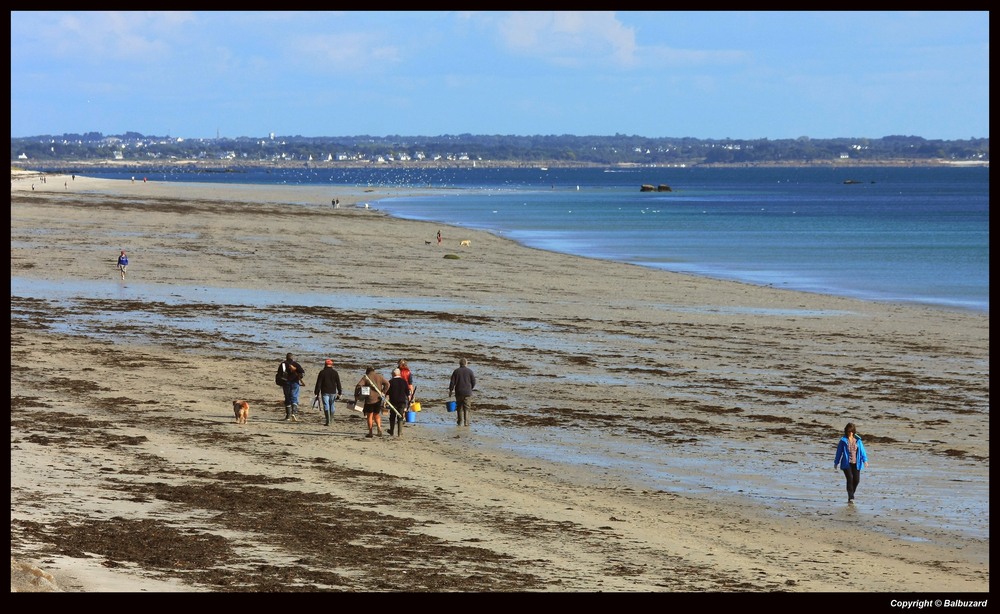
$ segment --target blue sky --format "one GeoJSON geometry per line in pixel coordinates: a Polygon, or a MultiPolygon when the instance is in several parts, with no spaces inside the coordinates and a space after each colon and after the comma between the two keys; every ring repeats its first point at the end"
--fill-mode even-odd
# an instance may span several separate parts
{"type": "Polygon", "coordinates": [[[714,139],[877,137],[900,134],[947,140],[989,137],[989,12],[84,12],[12,11],[11,16],[11,137],[92,132],[119,134],[126,132],[184,137],[311,136],[489,134],[520,135],[628,135],[714,139]]]}

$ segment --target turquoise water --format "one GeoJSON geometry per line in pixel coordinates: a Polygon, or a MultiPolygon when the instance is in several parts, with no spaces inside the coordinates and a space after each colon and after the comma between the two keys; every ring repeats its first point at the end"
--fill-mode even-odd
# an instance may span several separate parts
{"type": "MultiPolygon", "coordinates": [[[[722,279],[871,300],[914,303],[989,312],[989,168],[971,168],[757,168],[723,169],[682,168],[614,169],[323,169],[237,169],[224,173],[172,169],[142,173],[154,180],[265,184],[461,188],[442,195],[381,201],[375,206],[395,216],[486,230],[533,247],[722,279]],[[641,184],[668,184],[673,191],[641,193],[641,184]]],[[[86,173],[90,175],[125,179],[136,172],[125,170],[86,173]]]]}
{"type": "Polygon", "coordinates": [[[785,288],[875,300],[910,302],[984,311],[989,311],[989,255],[988,172],[966,173],[966,169],[940,169],[938,181],[931,182],[918,171],[894,172],[868,183],[844,185],[826,171],[799,169],[779,172],[757,169],[740,173],[669,173],[690,182],[672,181],[673,193],[639,193],[637,181],[626,186],[562,185],[544,190],[485,190],[481,193],[384,201],[378,207],[398,216],[486,229],[534,247],[694,274],[785,288]]]}

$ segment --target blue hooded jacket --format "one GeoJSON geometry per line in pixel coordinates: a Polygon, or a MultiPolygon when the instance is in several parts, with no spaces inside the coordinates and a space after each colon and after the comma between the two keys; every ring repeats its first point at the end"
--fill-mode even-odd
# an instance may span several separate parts
{"type": "MultiPolygon", "coordinates": [[[[841,469],[848,469],[850,466],[849,458],[848,439],[845,435],[838,444],[834,464],[841,469]]],[[[857,466],[859,471],[863,470],[864,464],[868,461],[866,452],[861,438],[855,433],[855,439],[857,443],[857,466]]]]}

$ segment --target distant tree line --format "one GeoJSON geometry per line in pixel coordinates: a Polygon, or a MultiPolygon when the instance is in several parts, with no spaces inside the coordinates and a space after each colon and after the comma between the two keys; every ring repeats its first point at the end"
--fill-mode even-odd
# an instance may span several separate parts
{"type": "Polygon", "coordinates": [[[908,160],[989,161],[989,138],[971,138],[967,140],[931,140],[915,136],[887,136],[879,138],[785,139],[735,139],[655,138],[617,134],[611,136],[537,135],[533,136],[460,134],[429,137],[379,136],[322,137],[280,136],[198,139],[143,135],[133,132],[110,136],[95,132],[80,134],[47,135],[11,139],[11,160],[34,163],[112,160],[143,162],[159,160],[232,160],[234,164],[276,161],[332,161],[367,163],[377,160],[396,162],[403,160],[432,161],[465,160],[533,164],[592,165],[640,164],[644,165],[752,164],[757,163],[811,163],[840,160],[875,163],[908,160]]]}

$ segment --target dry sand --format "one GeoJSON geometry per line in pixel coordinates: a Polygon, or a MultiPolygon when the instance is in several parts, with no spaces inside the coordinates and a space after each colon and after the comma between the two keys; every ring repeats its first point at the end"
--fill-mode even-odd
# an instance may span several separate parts
{"type": "Polygon", "coordinates": [[[988,593],[989,314],[874,303],[706,279],[530,249],[488,233],[391,218],[377,211],[377,199],[413,191],[129,182],[11,174],[11,513],[12,591],[226,592],[230,591],[823,593],[843,590],[886,595],[988,593]],[[423,409],[401,438],[367,439],[360,415],[340,407],[331,428],[309,406],[315,374],[329,355],[349,388],[371,362],[387,375],[398,357],[410,360],[423,409]],[[872,457],[853,507],[846,506],[842,475],[831,462],[845,422],[855,421],[872,457]],[[470,428],[458,428],[444,408],[449,375],[463,355],[480,379],[470,428]],[[287,424],[272,370],[290,350],[308,370],[301,423],[287,424]],[[235,425],[230,402],[241,397],[252,404],[249,425],[235,425]],[[113,266],[119,247],[130,252],[129,280],[121,283],[113,266]]]}

